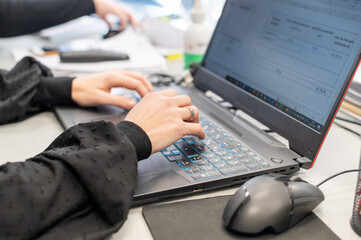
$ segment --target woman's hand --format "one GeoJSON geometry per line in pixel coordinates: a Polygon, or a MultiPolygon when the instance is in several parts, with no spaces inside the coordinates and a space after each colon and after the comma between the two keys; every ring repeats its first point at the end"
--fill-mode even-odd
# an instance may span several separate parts
{"type": "Polygon", "coordinates": [[[125,119],[125,120],[133,122],[142,128],[147,134],[152,144],[152,153],[157,152],[167,147],[177,140],[186,135],[195,135],[202,139],[205,138],[205,132],[199,124],[199,112],[196,106],[191,106],[191,100],[189,96],[184,95],[180,95],[174,90],[170,89],[159,92],[155,92],[147,94],[128,114],[125,119]],[[193,109],[194,113],[194,117],[192,117],[192,112],[187,106],[193,109]]]}
{"type": "Polygon", "coordinates": [[[93,0],[95,8],[95,13],[106,22],[107,22],[110,27],[111,25],[105,17],[109,14],[113,14],[117,16],[120,20],[121,23],[120,30],[124,30],[129,22],[133,27],[137,28],[141,25],[140,24],[129,11],[128,11],[118,2],[111,0],[93,0]]]}
{"type": "Polygon", "coordinates": [[[129,109],[133,107],[136,103],[134,100],[121,96],[110,94],[110,90],[114,87],[123,87],[128,89],[135,90],[143,97],[148,93],[153,91],[153,87],[149,80],[146,79],[144,75],[140,73],[121,70],[115,70],[106,72],[89,76],[90,77],[77,78],[72,81],[72,98],[78,105],[86,107],[90,106],[109,105],[114,105],[122,108],[129,109]]]}

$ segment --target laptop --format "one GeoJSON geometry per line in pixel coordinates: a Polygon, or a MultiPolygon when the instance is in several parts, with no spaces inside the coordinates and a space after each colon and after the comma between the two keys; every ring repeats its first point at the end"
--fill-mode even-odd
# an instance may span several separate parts
{"type": "MultiPolygon", "coordinates": [[[[194,86],[186,88],[174,87],[182,94],[188,94],[201,113],[201,124],[207,135],[205,141],[192,136],[187,136],[160,152],[154,154],[148,159],[138,162],[138,183],[134,196],[134,205],[239,184],[254,176],[270,173],[292,174],[302,168],[312,167],[334,118],[360,62],[361,36],[361,5],[352,1],[332,0],[227,0],[203,60],[194,75],[194,86]],[[205,91],[211,91],[288,140],[288,146],[280,142],[267,133],[206,96],[205,91]]],[[[84,109],[68,107],[56,107],[56,112],[63,125],[67,128],[81,122],[103,119],[118,122],[125,116],[126,111],[115,107],[107,106],[91,109],[84,109]]]]}

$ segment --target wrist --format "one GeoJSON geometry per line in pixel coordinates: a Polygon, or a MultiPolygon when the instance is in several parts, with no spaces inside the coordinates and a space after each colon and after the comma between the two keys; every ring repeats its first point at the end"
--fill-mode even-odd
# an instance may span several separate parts
{"type": "Polygon", "coordinates": [[[72,101],[79,105],[79,93],[78,78],[74,78],[72,81],[71,86],[71,97],[72,101]]]}
{"type": "Polygon", "coordinates": [[[95,12],[98,16],[102,17],[103,14],[101,10],[102,9],[101,5],[102,7],[102,0],[93,0],[93,1],[95,12]]]}

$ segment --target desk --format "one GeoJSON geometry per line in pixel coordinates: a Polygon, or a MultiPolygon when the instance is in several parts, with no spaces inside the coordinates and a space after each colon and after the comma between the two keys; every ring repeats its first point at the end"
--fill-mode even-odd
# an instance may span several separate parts
{"type": "MultiPolygon", "coordinates": [[[[0,126],[0,165],[8,161],[22,161],[27,158],[31,157],[44,150],[63,130],[53,113],[49,112],[45,112],[37,115],[22,122],[4,125],[0,126]],[[18,146],[23,146],[20,150],[18,146]]],[[[313,184],[316,184],[327,177],[344,170],[359,168],[360,139],[357,136],[342,129],[336,125],[333,125],[330,130],[322,149],[314,166],[311,170],[302,170],[298,173],[300,177],[313,184]]],[[[356,183],[357,173],[352,173],[340,176],[322,185],[321,189],[324,193],[326,199],[315,210],[315,214],[331,228],[340,238],[349,240],[361,238],[351,229],[350,223],[356,183]]],[[[142,216],[141,207],[131,208],[128,218],[123,227],[115,234],[111,238],[111,240],[126,239],[152,239],[152,236],[142,216]]],[[[5,46],[3,41],[0,41],[0,68],[10,68],[15,62],[4,52],[5,46]]],[[[183,198],[178,200],[191,199],[222,195],[233,194],[237,188],[230,189],[183,198]]],[[[357,130],[361,133],[361,127],[357,130]]]]}

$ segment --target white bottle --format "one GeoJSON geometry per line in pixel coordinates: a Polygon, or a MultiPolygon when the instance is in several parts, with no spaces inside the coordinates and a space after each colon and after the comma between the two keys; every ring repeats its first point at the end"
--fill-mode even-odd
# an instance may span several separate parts
{"type": "Polygon", "coordinates": [[[201,62],[206,50],[211,36],[211,32],[207,25],[204,23],[205,17],[205,12],[201,0],[195,0],[193,7],[191,11],[191,15],[192,23],[185,33],[185,47],[184,54],[185,66],[186,70],[192,62],[201,62]]]}

